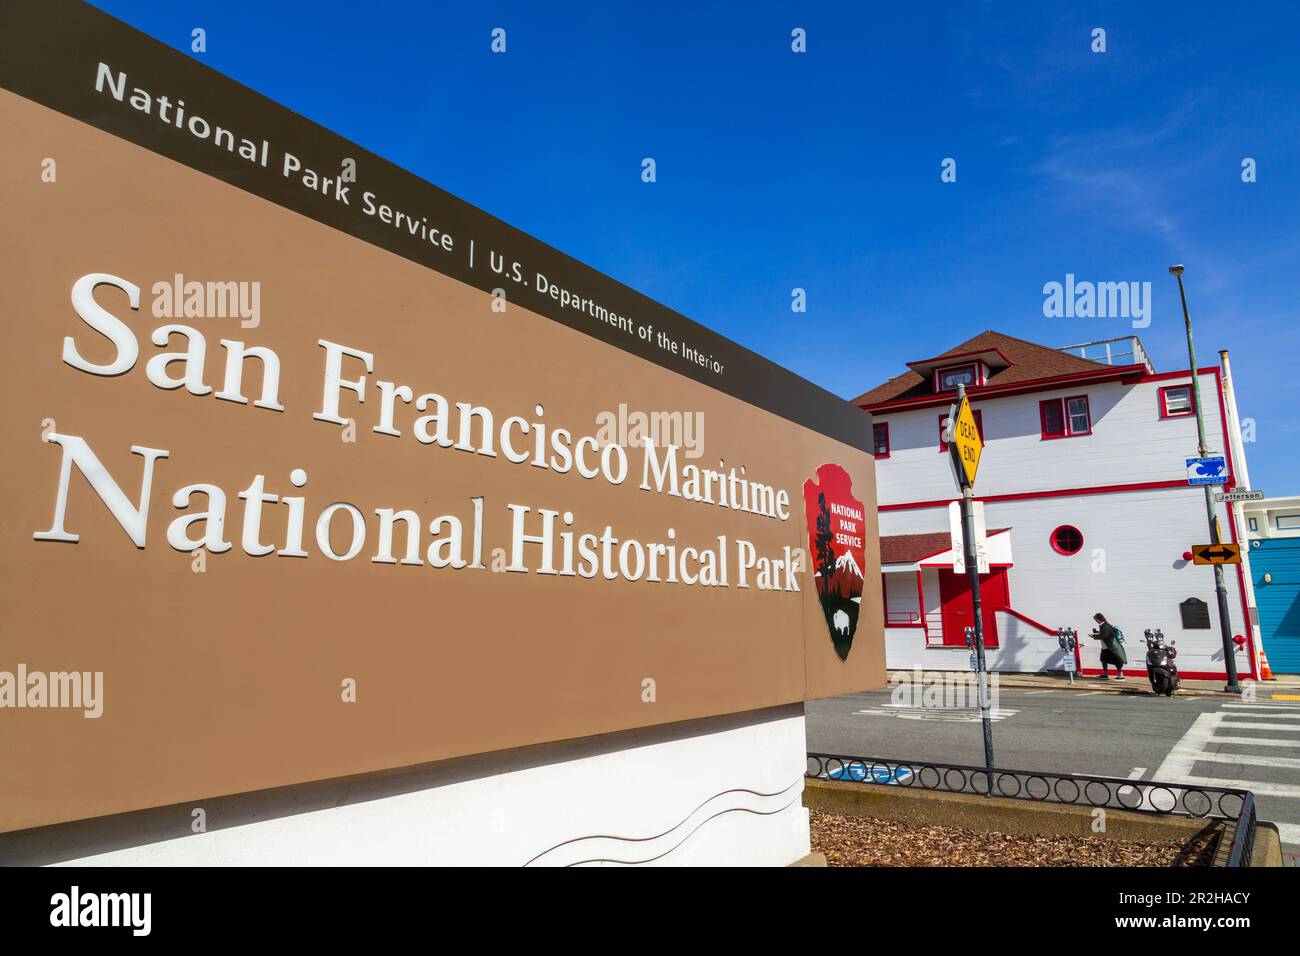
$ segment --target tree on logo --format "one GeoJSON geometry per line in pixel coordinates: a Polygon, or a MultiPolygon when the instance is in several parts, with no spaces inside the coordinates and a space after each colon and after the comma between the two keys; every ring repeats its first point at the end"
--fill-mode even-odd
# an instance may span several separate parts
{"type": "Polygon", "coordinates": [[[824,589],[829,589],[830,581],[835,569],[835,562],[836,558],[832,546],[833,536],[831,530],[831,518],[824,492],[818,495],[818,507],[819,511],[816,523],[817,533],[815,541],[817,556],[818,571],[821,575],[824,589]]]}

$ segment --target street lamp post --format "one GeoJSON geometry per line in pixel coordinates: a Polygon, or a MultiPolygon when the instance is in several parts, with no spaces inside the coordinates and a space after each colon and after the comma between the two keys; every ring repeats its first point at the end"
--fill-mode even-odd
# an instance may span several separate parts
{"type": "MultiPolygon", "coordinates": [[[[1203,411],[1200,397],[1199,378],[1192,328],[1182,277],[1184,270],[1183,265],[1172,265],[1168,270],[1177,280],[1184,317],[1192,380],[1191,393],[1196,416],[1198,433],[1198,455],[1203,458],[1208,454],[1203,411]]],[[[1222,564],[1213,564],[1215,583],[1227,681],[1226,692],[1241,694],[1235,662],[1235,650],[1231,637],[1231,627],[1227,592],[1222,564]]],[[[1211,544],[1220,545],[1219,528],[1211,485],[1205,485],[1204,491],[1211,544]]]]}

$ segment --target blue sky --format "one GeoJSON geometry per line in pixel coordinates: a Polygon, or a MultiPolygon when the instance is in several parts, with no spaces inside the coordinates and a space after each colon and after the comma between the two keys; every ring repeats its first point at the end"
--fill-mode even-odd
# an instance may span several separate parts
{"type": "Polygon", "coordinates": [[[1138,333],[1161,371],[1187,366],[1181,311],[1168,264],[1183,262],[1201,364],[1215,364],[1219,347],[1231,348],[1241,417],[1254,419],[1257,441],[1248,447],[1252,484],[1271,495],[1300,493],[1296,377],[1300,339],[1295,290],[1300,278],[1300,55],[1300,5],[1190,2],[871,4],[725,3],[344,3],[328,0],[292,7],[252,0],[99,0],[96,5],[188,54],[192,28],[208,31],[204,62],[591,265],[848,398],[988,327],[1055,346],[1133,333],[1128,319],[1044,318],[1043,285],[1073,272],[1080,280],[1151,282],[1151,325],[1138,333]],[[490,32],[506,29],[507,53],[490,52],[490,32]],[[794,287],[807,289],[807,313],[789,308],[794,287]],[[640,181],[644,157],[657,161],[657,183],[640,181]],[[941,162],[956,159],[957,182],[941,183],[941,162]],[[795,27],[807,31],[807,53],[790,51],[795,27]],[[1091,52],[1093,29],[1106,30],[1106,53],[1091,52]],[[1257,182],[1242,183],[1242,160],[1257,162],[1257,182]]]}

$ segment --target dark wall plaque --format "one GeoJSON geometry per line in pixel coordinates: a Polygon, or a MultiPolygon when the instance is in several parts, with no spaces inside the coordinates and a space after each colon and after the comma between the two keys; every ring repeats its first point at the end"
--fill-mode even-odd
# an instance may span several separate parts
{"type": "Polygon", "coordinates": [[[1211,629],[1208,603],[1193,597],[1186,600],[1179,605],[1183,629],[1211,629]]]}

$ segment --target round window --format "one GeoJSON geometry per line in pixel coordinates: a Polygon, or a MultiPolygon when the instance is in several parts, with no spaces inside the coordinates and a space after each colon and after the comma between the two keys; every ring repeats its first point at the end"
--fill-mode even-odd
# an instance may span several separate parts
{"type": "Polygon", "coordinates": [[[1076,527],[1064,524],[1053,531],[1050,538],[1053,549],[1063,555],[1073,555],[1079,552],[1083,546],[1083,535],[1076,527]]]}

